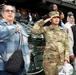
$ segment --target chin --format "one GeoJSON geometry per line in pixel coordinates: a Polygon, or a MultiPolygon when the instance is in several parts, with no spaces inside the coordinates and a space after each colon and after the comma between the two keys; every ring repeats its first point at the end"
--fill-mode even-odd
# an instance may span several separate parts
{"type": "Polygon", "coordinates": [[[10,18],[7,20],[13,21],[15,19],[10,18]]]}

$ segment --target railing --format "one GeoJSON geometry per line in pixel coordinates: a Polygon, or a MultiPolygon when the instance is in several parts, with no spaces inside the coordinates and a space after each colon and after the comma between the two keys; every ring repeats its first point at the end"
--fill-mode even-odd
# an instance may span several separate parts
{"type": "Polygon", "coordinates": [[[69,3],[76,5],[76,0],[59,0],[62,1],[69,3]]]}

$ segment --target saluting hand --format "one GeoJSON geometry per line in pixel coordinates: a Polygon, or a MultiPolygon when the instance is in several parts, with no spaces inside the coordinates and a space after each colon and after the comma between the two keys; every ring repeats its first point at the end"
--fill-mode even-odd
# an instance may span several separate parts
{"type": "Polygon", "coordinates": [[[43,21],[46,23],[52,19],[50,18],[47,18],[47,19],[43,21]]]}

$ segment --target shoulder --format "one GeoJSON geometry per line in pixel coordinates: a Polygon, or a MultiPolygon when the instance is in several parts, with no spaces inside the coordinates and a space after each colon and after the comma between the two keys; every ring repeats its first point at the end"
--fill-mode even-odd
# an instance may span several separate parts
{"type": "Polygon", "coordinates": [[[65,25],[70,24],[69,22],[66,22],[65,25]]]}
{"type": "Polygon", "coordinates": [[[7,22],[5,19],[1,19],[0,22],[2,23],[3,22],[7,22]]]}
{"type": "Polygon", "coordinates": [[[0,20],[0,25],[3,25],[4,23],[8,23],[7,22],[5,19],[1,19],[3,20],[0,20]]]}
{"type": "Polygon", "coordinates": [[[76,32],[76,25],[74,25],[70,27],[70,31],[71,30],[74,32],[76,32]]]}
{"type": "Polygon", "coordinates": [[[50,27],[49,26],[45,26],[43,27],[45,31],[49,31],[50,29],[50,27]]]}
{"type": "Polygon", "coordinates": [[[71,26],[71,28],[76,28],[76,25],[72,25],[74,26],[71,26]]]}

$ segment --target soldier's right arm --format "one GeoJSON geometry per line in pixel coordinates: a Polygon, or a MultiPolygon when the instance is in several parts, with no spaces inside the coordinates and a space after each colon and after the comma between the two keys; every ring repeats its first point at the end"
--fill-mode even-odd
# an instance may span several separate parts
{"type": "Polygon", "coordinates": [[[45,20],[41,19],[35,23],[31,31],[32,31],[32,33],[36,34],[40,34],[45,32],[45,27],[42,26],[47,22],[50,21],[50,18],[49,18],[45,20]]]}

